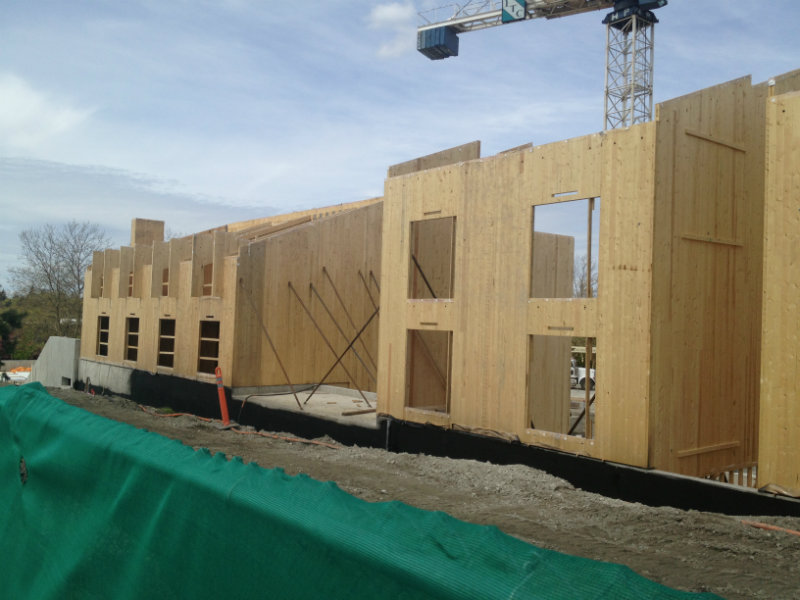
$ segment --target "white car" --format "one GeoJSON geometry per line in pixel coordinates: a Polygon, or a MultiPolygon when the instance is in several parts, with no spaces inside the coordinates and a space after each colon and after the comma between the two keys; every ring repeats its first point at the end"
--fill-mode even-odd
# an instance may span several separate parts
{"type": "MultiPolygon", "coordinates": [[[[583,390],[586,389],[586,369],[582,367],[572,367],[570,370],[570,379],[573,387],[577,387],[583,390]]],[[[595,389],[595,369],[590,369],[589,382],[590,389],[595,389]]]]}

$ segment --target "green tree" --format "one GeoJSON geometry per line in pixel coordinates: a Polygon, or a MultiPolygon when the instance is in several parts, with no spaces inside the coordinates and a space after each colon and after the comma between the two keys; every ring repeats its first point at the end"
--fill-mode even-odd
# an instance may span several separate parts
{"type": "MultiPolygon", "coordinates": [[[[74,337],[80,336],[84,274],[92,260],[93,252],[109,247],[112,241],[98,224],[72,221],[61,225],[48,224],[23,231],[19,234],[22,266],[10,270],[18,307],[28,314],[23,324],[26,345],[41,347],[50,335],[74,337]]],[[[30,352],[37,350],[31,347],[30,352]]]]}
{"type": "Polygon", "coordinates": [[[12,358],[25,314],[11,306],[11,302],[8,298],[4,289],[0,285],[0,369],[3,365],[2,359],[12,358]]]}

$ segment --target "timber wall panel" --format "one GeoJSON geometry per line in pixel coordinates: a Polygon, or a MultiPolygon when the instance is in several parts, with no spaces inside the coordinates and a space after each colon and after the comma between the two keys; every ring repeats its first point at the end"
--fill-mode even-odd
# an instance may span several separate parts
{"type": "Polygon", "coordinates": [[[158,298],[162,296],[164,269],[170,270],[170,242],[157,241],[153,243],[152,252],[152,265],[149,297],[153,298],[158,298]]]}
{"type": "MultiPolygon", "coordinates": [[[[375,310],[378,292],[373,281],[381,281],[379,268],[382,204],[374,204],[310,222],[242,247],[240,251],[240,277],[247,283],[248,291],[237,302],[237,317],[243,323],[251,323],[263,339],[257,342],[251,333],[245,343],[237,339],[237,357],[249,352],[256,360],[248,360],[246,369],[237,368],[236,386],[286,385],[286,379],[263,333],[262,324],[266,327],[293,385],[318,383],[375,310]],[[260,281],[261,294],[251,290],[249,281],[260,281]],[[254,313],[247,294],[251,294],[258,312],[254,313]],[[247,344],[252,344],[254,350],[251,354],[247,344]]],[[[354,346],[363,361],[363,365],[351,350],[325,381],[373,391],[377,357],[377,318],[354,346]]]]}
{"type": "Polygon", "coordinates": [[[773,483],[800,491],[800,404],[797,400],[797,392],[800,387],[800,356],[797,345],[800,332],[798,283],[800,279],[800,247],[797,240],[800,226],[800,106],[800,92],[771,97],[767,103],[767,161],[763,323],[760,428],[758,462],[758,486],[773,483]]]}
{"type": "Polygon", "coordinates": [[[607,132],[604,144],[604,156],[600,231],[597,340],[596,436],[604,459],[640,466],[648,466],[648,417],[651,409],[649,391],[650,304],[654,255],[652,245],[654,221],[654,174],[656,131],[653,122],[622,130],[607,132]]]}
{"type": "Polygon", "coordinates": [[[163,221],[137,218],[133,218],[131,226],[131,246],[136,246],[141,244],[150,246],[155,242],[161,242],[164,238],[165,225],[163,221]]]}
{"type": "MultiPolygon", "coordinates": [[[[700,477],[723,467],[748,465],[756,460],[758,399],[763,241],[764,142],[763,138],[765,85],[753,87],[749,78],[742,78],[659,105],[655,250],[653,309],[652,413],[651,466],[700,477]]],[[[794,85],[798,78],[791,75],[779,79],[784,87],[794,85]]]]}
{"type": "MultiPolygon", "coordinates": [[[[295,299],[289,296],[288,282],[292,280],[315,318],[321,322],[337,352],[342,350],[376,308],[380,279],[381,203],[375,199],[350,205],[364,208],[363,213],[343,206],[307,211],[312,229],[302,234],[289,231],[291,224],[282,226],[283,241],[243,246],[240,266],[240,236],[223,228],[166,242],[149,240],[161,229],[157,222],[133,221],[132,236],[140,241],[136,246],[95,253],[92,270],[86,272],[87,289],[99,296],[101,276],[104,280],[103,298],[86,297],[84,304],[82,356],[101,362],[120,364],[148,371],[213,382],[214,375],[198,373],[200,320],[220,321],[219,361],[225,385],[282,385],[286,383],[270,350],[266,354],[260,315],[277,320],[282,353],[288,354],[296,382],[316,382],[335,359],[295,299]],[[176,320],[174,366],[158,367],[159,321],[162,317],[176,320]],[[140,331],[137,361],[125,361],[126,318],[139,318],[140,331]],[[97,319],[102,313],[110,318],[109,356],[96,357],[97,319]],[[213,264],[212,295],[203,296],[203,265],[213,264]],[[354,324],[348,323],[328,281],[334,281],[343,297],[354,324]],[[241,294],[240,277],[248,290],[255,285],[256,314],[251,308],[249,294],[241,294]],[[169,296],[161,297],[163,269],[169,268],[169,296]],[[325,302],[344,331],[337,331],[320,303],[325,302]],[[128,298],[128,273],[134,272],[134,296],[128,298]],[[309,295],[312,280],[323,301],[309,295]],[[336,215],[332,220],[322,216],[328,213],[336,215]],[[267,260],[280,261],[267,266],[267,260]]],[[[376,365],[355,363],[352,353],[343,361],[355,382],[339,367],[328,381],[375,390],[366,369],[374,376],[376,365]]],[[[372,362],[377,362],[377,318],[358,342],[362,355],[370,353],[372,362]]]]}
{"type": "Polygon", "coordinates": [[[203,295],[204,278],[205,272],[204,270],[207,265],[213,265],[214,261],[214,234],[208,233],[203,233],[192,236],[192,250],[191,295],[199,297],[203,295]]]}
{"type": "Polygon", "coordinates": [[[393,177],[452,164],[476,159],[480,157],[480,141],[474,141],[466,144],[407,161],[406,162],[394,165],[389,168],[387,177],[393,177]]]}
{"type": "Polygon", "coordinates": [[[94,251],[91,268],[92,275],[91,280],[91,285],[87,285],[89,280],[86,280],[84,288],[90,298],[99,298],[101,295],[101,291],[103,284],[103,278],[104,268],[103,264],[105,255],[103,251],[94,251]]]}
{"type": "Polygon", "coordinates": [[[129,278],[134,269],[134,247],[124,246],[120,248],[119,261],[117,276],[117,284],[114,289],[117,290],[117,296],[121,298],[128,297],[129,283],[129,278]]]}
{"type": "MultiPolygon", "coordinates": [[[[260,378],[260,365],[264,362],[275,362],[264,333],[264,327],[268,331],[275,319],[271,312],[258,310],[263,304],[266,269],[265,271],[266,243],[253,243],[240,248],[237,288],[235,334],[237,342],[234,349],[234,380],[239,385],[256,385],[260,378]]],[[[280,385],[285,385],[286,381],[281,380],[280,385]]]]}
{"type": "Polygon", "coordinates": [[[177,297],[180,287],[179,280],[180,266],[182,262],[191,260],[192,256],[194,241],[193,235],[188,237],[169,240],[170,251],[169,260],[169,296],[174,298],[177,297]]]}
{"type": "MultiPolygon", "coordinates": [[[[649,319],[650,255],[637,250],[650,247],[652,220],[654,128],[646,125],[624,135],[596,135],[388,179],[385,186],[382,306],[391,313],[405,313],[405,320],[381,319],[381,363],[379,385],[379,412],[404,419],[514,434],[524,441],[603,457],[602,440],[618,435],[618,444],[609,446],[616,460],[646,466],[647,454],[647,362],[648,336],[637,329],[631,341],[630,329],[645,326],[649,319]],[[635,302],[634,318],[603,319],[603,309],[611,315],[616,309],[613,298],[566,299],[532,298],[531,271],[546,267],[531,265],[533,206],[593,197],[601,197],[600,289],[616,289],[635,302]],[[547,379],[563,381],[569,370],[568,346],[571,334],[597,337],[601,357],[605,343],[615,348],[601,364],[597,394],[604,399],[602,408],[617,419],[597,417],[597,441],[530,428],[529,396],[548,386],[547,379]],[[435,418],[406,406],[407,330],[424,328],[453,332],[451,413],[435,418]],[[412,221],[456,216],[453,300],[408,300],[408,266],[412,221]],[[564,335],[565,360],[531,365],[530,335],[553,335],[555,331],[570,331],[564,335]],[[631,378],[625,366],[613,368],[613,364],[643,364],[633,380],[638,392],[631,403],[624,391],[631,378]],[[608,243],[603,233],[619,230],[614,220],[636,229],[608,243]],[[604,381],[623,385],[615,395],[603,391],[604,381]],[[526,388],[528,376],[543,378],[526,388]],[[643,154],[645,169],[630,169],[630,164],[641,164],[643,154]],[[622,251],[607,248],[613,244],[626,247],[622,251]],[[603,171],[609,161],[618,167],[603,171]],[[624,428],[636,423],[634,432],[624,428]],[[603,197],[607,188],[612,198],[603,197]]],[[[564,414],[541,416],[562,431],[564,414]]],[[[558,278],[554,276],[548,285],[555,286],[558,278]]]]}
{"type": "Polygon", "coordinates": [[[104,252],[103,267],[103,284],[102,286],[104,298],[118,297],[118,286],[115,286],[113,281],[114,277],[114,269],[118,271],[120,264],[120,249],[109,249],[104,252]]]}

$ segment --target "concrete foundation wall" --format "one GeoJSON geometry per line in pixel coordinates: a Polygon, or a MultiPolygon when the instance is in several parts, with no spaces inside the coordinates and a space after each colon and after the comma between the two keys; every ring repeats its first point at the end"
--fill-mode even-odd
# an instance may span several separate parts
{"type": "Polygon", "coordinates": [[[78,376],[78,362],[80,351],[80,339],[52,336],[48,340],[43,350],[32,369],[30,381],[37,381],[48,387],[73,386],[78,376]]]}
{"type": "Polygon", "coordinates": [[[81,358],[78,367],[78,380],[82,381],[86,386],[87,382],[96,392],[112,392],[118,394],[127,395],[131,395],[131,375],[135,369],[122,366],[115,365],[108,363],[103,363],[81,358]]]}

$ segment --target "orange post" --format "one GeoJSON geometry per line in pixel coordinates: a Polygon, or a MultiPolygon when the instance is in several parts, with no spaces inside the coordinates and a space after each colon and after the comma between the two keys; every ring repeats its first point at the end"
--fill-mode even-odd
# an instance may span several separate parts
{"type": "Polygon", "coordinates": [[[223,426],[228,426],[230,422],[225,391],[223,386],[221,369],[218,365],[215,369],[216,380],[223,426]]]}

